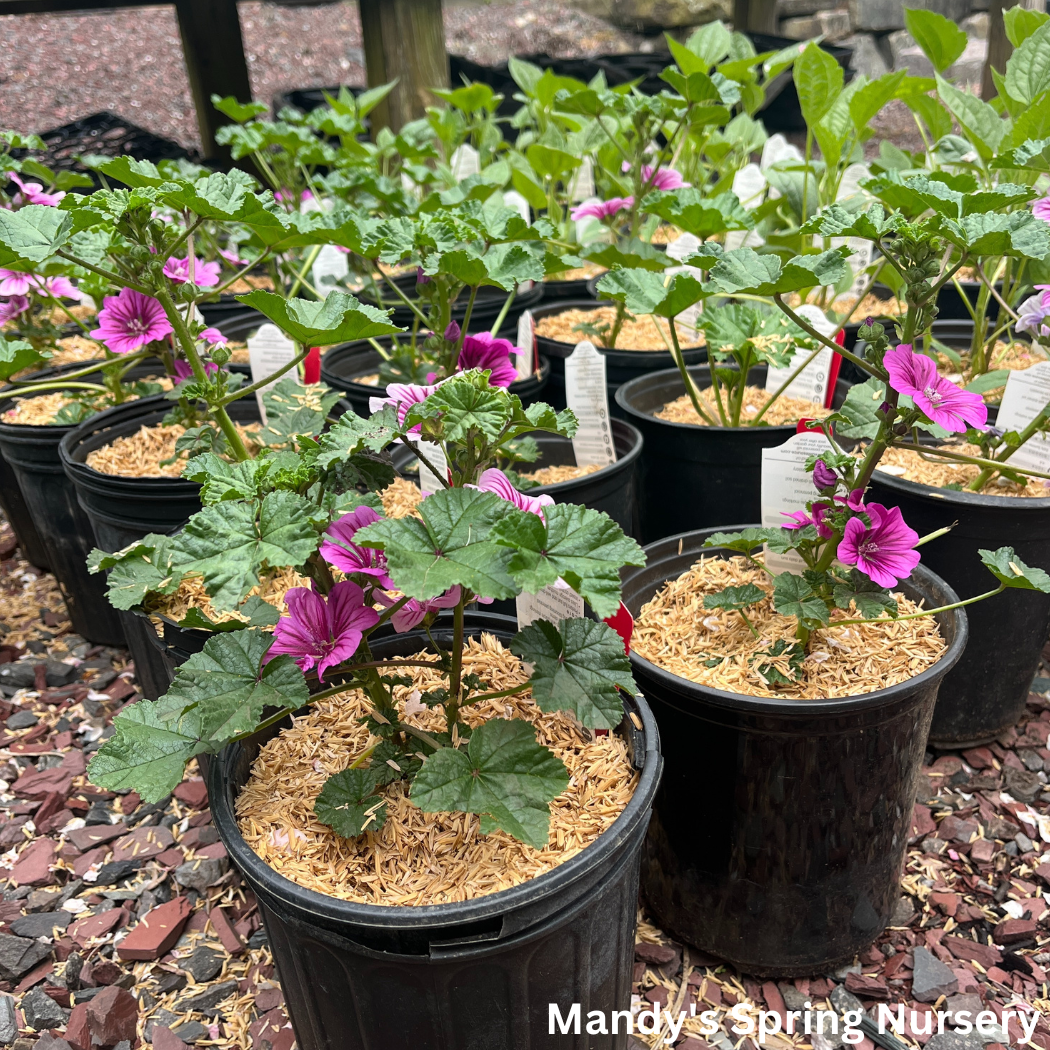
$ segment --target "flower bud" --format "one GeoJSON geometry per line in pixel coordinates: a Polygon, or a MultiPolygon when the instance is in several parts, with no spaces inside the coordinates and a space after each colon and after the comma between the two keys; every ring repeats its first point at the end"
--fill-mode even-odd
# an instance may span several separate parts
{"type": "Polygon", "coordinates": [[[424,273],[423,269],[421,267],[417,267],[416,282],[417,286],[430,283],[432,278],[424,273]]]}
{"type": "Polygon", "coordinates": [[[226,344],[212,346],[210,353],[210,357],[213,362],[221,368],[226,365],[231,356],[232,352],[226,344]]]}
{"type": "Polygon", "coordinates": [[[822,460],[818,459],[815,464],[812,474],[815,487],[819,490],[822,490],[837,485],[838,480],[838,476],[835,471],[831,468],[822,460]]]}
{"type": "Polygon", "coordinates": [[[447,342],[454,343],[458,342],[461,334],[461,329],[459,324],[454,320],[449,323],[444,332],[444,337],[447,342]]]}

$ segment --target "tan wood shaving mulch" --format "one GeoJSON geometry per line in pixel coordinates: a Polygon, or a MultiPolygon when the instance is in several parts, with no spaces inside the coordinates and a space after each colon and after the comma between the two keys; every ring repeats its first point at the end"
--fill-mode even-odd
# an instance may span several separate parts
{"type": "MultiPolygon", "coordinates": [[[[636,653],[663,669],[691,681],[744,695],[819,699],[863,694],[906,681],[936,663],[947,648],[934,618],[922,617],[910,620],[819,629],[811,634],[800,682],[771,688],[747,660],[781,639],[795,643],[796,619],[775,613],[770,597],[745,610],[760,637],[755,639],[739,612],[704,609],[703,597],[728,587],[755,584],[772,595],[770,576],[743,558],[701,557],[686,573],[666,584],[640,611],[631,643],[636,653]],[[719,660],[712,668],[705,665],[708,660],[719,660]]],[[[916,612],[921,607],[897,593],[900,613],[916,612]]],[[[832,619],[857,618],[857,614],[836,610],[832,619]]],[[[785,657],[773,663],[786,674],[788,670],[785,657]]]]}
{"type": "Polygon", "coordinates": [[[406,478],[398,477],[385,489],[379,493],[385,515],[389,518],[400,518],[408,516],[419,516],[417,508],[424,497],[417,484],[406,478]]]}
{"type": "MultiPolygon", "coordinates": [[[[539,319],[536,323],[536,335],[574,345],[584,340],[590,341],[597,347],[604,347],[605,343],[600,337],[574,330],[575,326],[582,324],[613,326],[617,310],[610,306],[593,309],[570,309],[558,314],[539,319]]],[[[650,315],[628,316],[621,329],[617,342],[617,350],[667,351],[672,345],[668,320],[650,315]]],[[[679,324],[677,328],[680,347],[687,348],[706,345],[703,336],[679,324]]]]}
{"type": "Polygon", "coordinates": [[[43,426],[50,425],[58,413],[66,406],[74,403],[76,399],[69,397],[64,391],[54,391],[29,397],[19,397],[14,399],[14,406],[3,413],[3,422],[10,424],[29,426],[43,426]]]}
{"type": "MultiPolygon", "coordinates": [[[[905,311],[906,303],[895,298],[883,299],[870,292],[858,303],[856,295],[844,295],[837,298],[830,305],[821,303],[819,292],[813,292],[808,296],[807,301],[839,315],[850,315],[850,324],[861,324],[869,316],[876,320],[901,316],[905,311]]],[[[798,293],[791,293],[785,297],[785,302],[793,308],[800,306],[802,301],[798,293]]]]}
{"type": "MultiPolygon", "coordinates": [[[[235,610],[221,613],[216,611],[206,591],[201,577],[191,576],[183,580],[174,594],[157,597],[150,602],[150,612],[180,622],[192,608],[196,608],[214,622],[227,622],[237,620],[248,622],[248,616],[235,610]]],[[[251,589],[246,597],[258,596],[276,607],[282,615],[287,615],[285,596],[288,590],[298,587],[311,587],[310,581],[290,567],[284,567],[261,577],[261,584],[251,589]]]]}
{"type": "MultiPolygon", "coordinates": [[[[230,294],[247,294],[256,289],[271,291],[275,290],[271,276],[260,274],[249,274],[240,278],[225,290],[230,294]]],[[[224,278],[223,283],[228,279],[224,278]]]]}
{"type": "Polygon", "coordinates": [[[672,225],[666,224],[662,224],[655,229],[649,242],[656,245],[672,243],[677,240],[682,236],[683,231],[672,225]]]}
{"type": "MultiPolygon", "coordinates": [[[[112,442],[89,453],[86,460],[88,466],[104,474],[128,477],[180,477],[188,459],[183,452],[174,463],[164,463],[175,456],[176,442],[186,429],[180,424],[142,426],[136,433],[117,438],[112,442]]],[[[253,439],[258,429],[258,424],[247,425],[235,424],[250,452],[259,447],[253,439]]]]}
{"type": "MultiPolygon", "coordinates": [[[[831,410],[809,400],[780,396],[760,421],[772,426],[795,423],[801,418],[822,418],[830,414],[831,410]]],[[[705,426],[709,425],[696,411],[688,394],[682,396],[666,404],[654,416],[671,422],[705,426]]],[[[745,388],[741,416],[741,425],[746,426],[769,400],[770,394],[758,387],[749,386],[745,388]]],[[[700,392],[701,400],[717,424],[720,418],[713,389],[709,387],[700,392]]],[[[722,392],[723,404],[726,408],[726,395],[723,388],[722,392]]]]}
{"type": "MultiPolygon", "coordinates": [[[[549,844],[539,851],[500,831],[481,836],[478,816],[461,813],[424,813],[411,803],[403,780],[382,790],[388,804],[384,827],[355,840],[343,839],[315,818],[312,807],[327,778],[347,768],[363,750],[377,742],[359,720],[370,709],[359,691],[319,703],[263,747],[236,805],[241,831],[251,848],[279,873],[304,887],[342,899],[385,905],[425,905],[472,899],[520,884],[568,861],[608,829],[629,802],[637,782],[623,738],[614,733],[598,737],[564,713],[542,714],[525,691],[521,695],[490,700],[463,708],[464,720],[474,727],[493,717],[526,719],[537,727],[537,738],[565,762],[572,782],[552,804],[549,844]]],[[[520,662],[491,635],[469,641],[464,653],[464,670],[479,675],[488,689],[501,690],[528,680],[520,662]]],[[[435,732],[444,730],[444,712],[430,709],[407,717],[410,723],[435,732]]],[[[407,668],[418,691],[436,687],[446,679],[426,668],[407,668]]],[[[396,686],[395,698],[404,706],[411,689],[396,686]]]]}
{"type": "MultiPolygon", "coordinates": [[[[877,470],[911,481],[939,488],[958,483],[964,488],[978,476],[980,468],[971,464],[957,463],[938,457],[892,447],[884,453],[877,470]]],[[[1030,477],[1024,487],[1004,478],[993,478],[980,489],[981,494],[1008,497],[1050,498],[1050,484],[1043,479],[1030,477]]],[[[981,451],[977,446],[966,443],[949,446],[951,450],[964,455],[981,456],[981,451]]]]}
{"type": "Polygon", "coordinates": [[[380,378],[379,373],[371,373],[366,375],[354,377],[352,381],[356,383],[377,387],[379,386],[380,378]]]}
{"type": "Polygon", "coordinates": [[[556,282],[589,279],[602,274],[606,272],[605,268],[593,263],[586,263],[584,266],[564,271],[557,274],[546,276],[544,282],[556,282]]]}
{"type": "Polygon", "coordinates": [[[245,365],[249,364],[249,353],[246,341],[231,341],[227,343],[227,348],[231,351],[230,363],[233,363],[245,365]]]}
{"type": "Polygon", "coordinates": [[[600,465],[594,464],[586,466],[566,465],[554,465],[545,467],[529,472],[519,472],[521,477],[532,480],[543,486],[557,484],[586,476],[602,469],[600,465]]]}
{"type": "Polygon", "coordinates": [[[104,445],[88,454],[85,462],[93,469],[104,474],[128,477],[145,477],[156,476],[179,477],[186,464],[184,453],[172,463],[164,463],[175,456],[176,442],[185,432],[185,427],[178,424],[171,425],[143,426],[136,433],[118,438],[108,445],[104,445]]]}

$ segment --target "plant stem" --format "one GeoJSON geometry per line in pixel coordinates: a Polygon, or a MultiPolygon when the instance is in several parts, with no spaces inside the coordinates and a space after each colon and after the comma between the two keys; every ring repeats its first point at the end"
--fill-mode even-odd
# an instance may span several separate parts
{"type": "Polygon", "coordinates": [[[246,276],[249,272],[257,267],[266,259],[269,254],[271,249],[267,248],[258,258],[249,263],[235,274],[230,280],[211,291],[211,293],[216,295],[220,294],[246,276]]]}
{"type": "Polygon", "coordinates": [[[517,694],[529,689],[531,685],[527,682],[524,684],[499,691],[477,695],[469,699],[469,704],[474,704],[484,700],[494,699],[517,694]]]}
{"type": "Polygon", "coordinates": [[[880,623],[890,623],[930,616],[964,607],[997,595],[1007,589],[1006,584],[1001,584],[998,588],[956,603],[928,610],[921,610],[914,613],[901,615],[895,618],[887,617],[881,617],[873,619],[858,619],[833,621],[829,623],[827,627],[837,627],[857,624],[880,623]]]}
{"type": "Polygon", "coordinates": [[[414,302],[412,302],[390,278],[386,273],[380,270],[380,275],[402,301],[406,305],[411,309],[414,315],[418,317],[422,324],[427,325],[429,324],[427,317],[421,311],[414,302]]]}
{"type": "Polygon", "coordinates": [[[767,410],[784,392],[809,364],[813,362],[818,354],[824,351],[824,347],[818,347],[798,366],[773,394],[751,422],[752,426],[757,425],[767,410]]]}
{"type": "Polygon", "coordinates": [[[490,331],[491,337],[496,337],[498,332],[504,321],[515,298],[518,287],[516,283],[508,295],[490,331]]]}
{"type": "Polygon", "coordinates": [[[719,425],[707,413],[701,405],[699,394],[692,379],[687,370],[679,343],[673,319],[670,327],[672,340],[674,347],[673,356],[681,374],[685,388],[697,414],[710,425],[714,426],[719,425]]]}
{"type": "Polygon", "coordinates": [[[814,338],[844,358],[854,363],[868,374],[879,378],[868,363],[827,338],[794,312],[785,302],[781,293],[775,293],[773,297],[780,308],[801,328],[814,338]]]}
{"type": "Polygon", "coordinates": [[[288,294],[288,298],[294,297],[300,286],[304,282],[306,274],[315,261],[320,252],[322,245],[315,245],[307,255],[305,259],[302,267],[296,274],[296,278],[288,294]]]}
{"type": "Polygon", "coordinates": [[[146,295],[150,294],[149,290],[144,286],[138,283],[130,281],[117,274],[94,265],[59,248],[55,254],[104,278],[121,287],[127,287],[146,295]]]}
{"type": "Polygon", "coordinates": [[[410,450],[419,461],[424,464],[446,489],[452,487],[448,482],[446,477],[432,465],[415,444],[410,441],[406,436],[402,435],[401,440],[410,450]]]}
{"type": "Polygon", "coordinates": [[[464,615],[465,595],[461,592],[460,599],[454,610],[454,624],[451,657],[449,701],[446,707],[446,716],[447,730],[451,734],[457,722],[461,699],[462,654],[464,635],[464,615]]]}
{"type": "MultiPolygon", "coordinates": [[[[177,309],[170,292],[165,286],[157,289],[156,297],[162,305],[193,371],[195,380],[203,386],[207,385],[208,377],[197,351],[196,345],[187,325],[177,309]]],[[[215,421],[223,432],[237,461],[246,461],[251,458],[236,427],[226,411],[224,402],[209,407],[215,421]]]]}
{"type": "Polygon", "coordinates": [[[260,390],[264,387],[275,381],[294,368],[308,356],[311,348],[305,348],[300,354],[263,379],[244,388],[240,388],[220,402],[220,406],[224,406],[260,390]]]}
{"type": "MultiPolygon", "coordinates": [[[[965,454],[950,452],[936,446],[923,446],[912,443],[897,443],[894,447],[916,452],[923,455],[933,455],[973,465],[990,468],[992,473],[1002,466],[1003,461],[992,460],[980,457],[969,456],[965,454]]],[[[1016,467],[1015,470],[1019,473],[1050,480],[1050,473],[1041,472],[1031,468],[1024,468],[1016,467]]]]}
{"type": "MultiPolygon", "coordinates": [[[[103,365],[95,363],[62,375],[62,380],[74,380],[86,375],[92,374],[98,371],[103,365]]],[[[38,389],[41,384],[56,382],[55,376],[37,380],[14,380],[14,384],[22,384],[28,389],[38,389]]],[[[133,364],[149,356],[149,352],[141,351],[120,360],[125,364],[133,364]]]]}

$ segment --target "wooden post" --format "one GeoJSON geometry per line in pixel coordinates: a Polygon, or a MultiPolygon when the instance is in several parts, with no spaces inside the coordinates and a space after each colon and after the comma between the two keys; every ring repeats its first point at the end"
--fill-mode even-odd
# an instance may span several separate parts
{"type": "Polygon", "coordinates": [[[734,0],[733,15],[733,28],[738,31],[760,33],[772,35],[777,34],[776,0],[734,0]]]}
{"type": "Polygon", "coordinates": [[[175,0],[188,77],[197,115],[204,158],[230,161],[229,150],[215,142],[215,130],[230,120],[213,107],[210,95],[235,96],[239,102],[249,102],[252,96],[236,4],[236,0],[175,0]]]}
{"type": "Polygon", "coordinates": [[[991,73],[993,67],[1001,74],[1005,74],[1006,64],[1013,50],[1006,33],[1003,17],[1004,7],[1015,5],[1000,0],[989,0],[989,27],[987,55],[982,74],[981,96],[986,102],[996,96],[997,92],[991,73]]]}
{"type": "Polygon", "coordinates": [[[426,106],[435,101],[429,89],[449,87],[449,66],[445,45],[441,0],[358,0],[359,6],[368,86],[373,87],[398,79],[397,85],[382,103],[371,112],[373,130],[386,126],[396,131],[405,124],[424,115],[426,106]]]}

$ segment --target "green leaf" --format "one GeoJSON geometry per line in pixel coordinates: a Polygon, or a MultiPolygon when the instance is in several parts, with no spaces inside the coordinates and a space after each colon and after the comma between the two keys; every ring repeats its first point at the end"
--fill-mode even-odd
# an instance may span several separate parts
{"type": "Polygon", "coordinates": [[[536,730],[530,723],[520,720],[492,719],[473,730],[466,752],[445,747],[430,756],[413,782],[410,799],[425,812],[463,812],[481,814],[483,834],[499,828],[534,848],[541,849],[547,844],[549,829],[549,803],[569,786],[569,777],[564,764],[546,748],[536,742],[536,730]]]}
{"type": "Polygon", "coordinates": [[[257,629],[218,634],[206,642],[202,651],[193,655],[180,667],[170,688],[161,701],[166,720],[183,731],[192,725],[209,750],[219,750],[231,737],[252,731],[263,716],[264,709],[298,709],[309,702],[309,693],[304,675],[289,656],[280,655],[264,664],[263,658],[273,643],[273,635],[257,629]]]}
{"type": "Polygon", "coordinates": [[[23,340],[9,340],[0,333],[0,380],[7,381],[13,375],[23,370],[40,364],[47,360],[50,355],[37,350],[31,343],[23,340]]]}
{"type": "Polygon", "coordinates": [[[570,173],[580,166],[582,162],[581,158],[567,152],[538,143],[534,143],[525,149],[525,155],[533,171],[542,179],[557,179],[570,173]]]}
{"type": "Polygon", "coordinates": [[[364,420],[351,410],[344,413],[331,428],[319,437],[318,466],[326,468],[366,449],[377,453],[382,451],[403,431],[398,423],[396,413],[392,407],[388,407],[364,420]]]}
{"type": "Polygon", "coordinates": [[[564,619],[558,626],[544,620],[539,620],[520,631],[510,643],[511,651],[535,667],[530,682],[533,698],[543,712],[569,710],[584,725],[590,728],[614,729],[622,720],[623,708],[618,689],[625,689],[632,695],[637,691],[622,640],[619,635],[606,624],[582,618],[564,619]]]}
{"type": "Polygon", "coordinates": [[[893,73],[888,73],[862,86],[852,94],[849,100],[849,110],[851,118],[858,131],[862,132],[866,131],[872,119],[891,100],[896,97],[907,73],[903,70],[893,73]]]}
{"type": "Polygon", "coordinates": [[[749,554],[764,543],[779,537],[784,530],[777,528],[750,527],[734,533],[726,533],[720,532],[712,534],[704,543],[704,548],[720,548],[732,550],[745,554],[749,554]]]}
{"type": "Polygon", "coordinates": [[[179,626],[188,629],[202,629],[217,633],[241,630],[251,627],[275,626],[280,618],[280,613],[276,608],[257,596],[251,596],[243,602],[237,611],[249,617],[247,624],[240,620],[231,620],[215,622],[208,618],[199,608],[190,608],[185,616],[179,622],[179,626]]]}
{"type": "Polygon", "coordinates": [[[782,615],[796,617],[802,625],[811,628],[826,625],[829,621],[829,612],[823,599],[817,596],[807,581],[800,576],[785,572],[776,576],[774,580],[773,602],[775,610],[782,615]]]}
{"type": "Polygon", "coordinates": [[[728,192],[709,197],[692,187],[684,187],[673,191],[658,191],[650,193],[643,199],[642,208],[647,213],[657,215],[702,240],[728,230],[754,229],[754,217],[743,208],[735,194],[728,192]]]}
{"type": "Polygon", "coordinates": [[[1050,576],[1044,570],[1026,565],[1017,555],[1012,547],[1002,547],[993,552],[982,548],[978,551],[982,562],[997,579],[1009,588],[1036,590],[1050,594],[1050,576]]]}
{"type": "Polygon", "coordinates": [[[259,495],[259,480],[268,470],[267,461],[251,460],[240,462],[230,462],[211,452],[205,452],[190,459],[181,476],[202,485],[200,496],[202,504],[209,505],[229,500],[253,500],[259,495]]]}
{"type": "Polygon", "coordinates": [[[842,68],[832,56],[815,43],[810,43],[795,61],[793,75],[803,114],[808,125],[814,126],[831,107],[843,89],[844,77],[842,68]]]}
{"type": "Polygon", "coordinates": [[[518,592],[507,570],[508,552],[496,543],[492,535],[492,526],[507,514],[509,505],[493,493],[457,487],[430,494],[418,507],[421,518],[409,517],[376,522],[357,532],[354,543],[385,549],[391,576],[400,590],[411,597],[424,599],[436,597],[456,585],[465,586],[478,595],[500,599],[513,597],[518,592]]]}
{"type": "Polygon", "coordinates": [[[990,212],[968,215],[957,223],[946,220],[941,227],[941,231],[948,239],[965,248],[974,256],[1007,255],[1039,259],[1045,258],[1050,251],[1050,226],[1026,210],[1005,214],[990,212]]]}
{"type": "Polygon", "coordinates": [[[904,15],[906,27],[932,64],[938,74],[943,74],[947,68],[955,62],[964,51],[967,43],[967,34],[952,21],[940,14],[929,10],[904,8],[904,15]]]}
{"type": "Polygon", "coordinates": [[[158,187],[168,182],[160,173],[154,164],[148,160],[137,160],[129,156],[121,156],[117,158],[107,159],[95,165],[95,170],[131,188],[158,187]]]}
{"type": "Polygon", "coordinates": [[[730,611],[740,611],[766,598],[768,594],[755,584],[746,584],[741,586],[730,586],[717,593],[704,596],[703,604],[705,609],[715,609],[720,608],[730,611]]]}
{"type": "Polygon", "coordinates": [[[186,525],[171,541],[176,567],[195,571],[203,576],[205,588],[218,611],[232,610],[259,581],[262,569],[303,565],[317,547],[317,533],[310,520],[311,502],[290,491],[279,490],[268,494],[259,502],[224,502],[205,508],[189,519],[186,525]]]}
{"type": "Polygon", "coordinates": [[[440,417],[444,441],[465,442],[472,430],[479,431],[491,440],[496,438],[511,415],[510,397],[504,388],[490,386],[485,372],[473,370],[451,377],[423,402],[413,406],[406,415],[405,425],[408,429],[425,419],[440,417]]]}
{"type": "Polygon", "coordinates": [[[978,375],[963,388],[973,393],[983,394],[990,390],[1004,386],[1010,374],[1010,369],[997,369],[978,375]]]}
{"type": "Polygon", "coordinates": [[[537,593],[560,577],[581,595],[601,618],[613,615],[619,607],[620,589],[619,571],[625,565],[643,565],[646,557],[639,546],[604,512],[570,504],[557,504],[543,508],[546,522],[537,515],[517,510],[506,511],[492,529],[492,537],[500,547],[513,549],[506,566],[519,588],[530,593],[537,593]]]}
{"type": "Polygon", "coordinates": [[[297,298],[287,299],[282,295],[257,289],[236,299],[258,310],[277,325],[291,338],[305,347],[325,346],[401,332],[405,329],[389,323],[390,312],[361,303],[353,296],[336,289],[330,292],[322,302],[297,298]]]}
{"type": "Polygon", "coordinates": [[[187,720],[184,728],[175,727],[162,718],[160,702],[141,700],[120,712],[114,721],[114,735],[103,744],[89,764],[88,775],[91,782],[108,790],[135,790],[146,803],[155,803],[168,794],[182,781],[186,763],[195,756],[207,750],[196,727],[187,720]]]}
{"type": "Polygon", "coordinates": [[[376,794],[377,786],[376,774],[372,769],[349,768],[327,779],[315,802],[314,813],[321,822],[329,826],[339,835],[346,838],[356,838],[365,831],[375,831],[383,826],[387,813],[387,800],[376,794]]]}
{"type": "Polygon", "coordinates": [[[1013,53],[1007,62],[1006,75],[1006,87],[1011,97],[1029,105],[1050,88],[1050,21],[1044,21],[1013,53]]]}
{"type": "Polygon", "coordinates": [[[658,274],[638,269],[615,269],[604,275],[598,283],[598,291],[613,299],[624,303],[630,312],[638,314],[655,314],[668,317],[676,316],[703,297],[703,286],[692,275],[685,273],[676,274],[669,280],[658,274]]]}
{"type": "Polygon", "coordinates": [[[761,656],[770,657],[770,662],[757,664],[756,670],[769,686],[794,684],[802,677],[802,665],[806,655],[804,646],[799,642],[790,642],[784,639],[779,639],[767,650],[759,651],[750,657],[748,661],[753,667],[761,656]],[[787,663],[787,673],[782,672],[775,662],[778,658],[787,663]]]}
{"type": "Polygon", "coordinates": [[[1035,139],[1028,139],[1021,144],[1002,153],[992,159],[990,166],[994,169],[1028,169],[1050,174],[1050,138],[1035,139]]]}
{"type": "Polygon", "coordinates": [[[324,428],[328,414],[342,396],[340,392],[331,390],[322,384],[302,385],[297,375],[289,374],[284,377],[272,388],[263,394],[266,422],[259,431],[260,440],[267,445],[290,445],[296,438],[317,436],[324,428]]]}
{"type": "Polygon", "coordinates": [[[742,248],[724,254],[711,270],[711,283],[715,288],[708,287],[707,291],[717,290],[732,293],[744,292],[762,296],[781,294],[821,285],[833,285],[846,277],[849,271],[843,252],[849,253],[848,249],[835,249],[812,255],[797,255],[785,263],[776,255],[760,255],[751,248],[742,248]]]}
{"type": "Polygon", "coordinates": [[[862,617],[872,619],[888,614],[892,618],[897,618],[899,611],[896,599],[856,569],[851,569],[848,584],[836,584],[833,589],[833,595],[836,606],[841,609],[849,610],[851,603],[855,603],[857,609],[862,617]]]}
{"type": "MultiPolygon", "coordinates": [[[[938,75],[937,82],[937,91],[941,100],[959,123],[967,137],[980,156],[987,160],[993,156],[1006,131],[1006,126],[993,107],[967,91],[959,90],[938,75]]],[[[1016,60],[1017,52],[1010,61],[1016,60]]]]}
{"type": "Polygon", "coordinates": [[[729,53],[732,35],[722,21],[712,21],[696,29],[687,40],[685,46],[701,58],[705,68],[709,69],[722,61],[729,53]]]}
{"type": "Polygon", "coordinates": [[[111,555],[98,549],[93,550],[88,559],[88,572],[95,573],[109,570],[107,597],[115,609],[126,610],[141,605],[148,595],[174,593],[182,579],[182,573],[172,572],[172,560],[171,537],[148,533],[143,539],[111,555]]]}
{"type": "Polygon", "coordinates": [[[256,116],[266,113],[269,107],[264,102],[252,101],[242,104],[233,95],[222,97],[217,94],[212,94],[210,100],[213,107],[239,124],[242,124],[256,116]]]}
{"type": "Polygon", "coordinates": [[[0,267],[32,273],[68,241],[73,231],[73,218],[68,210],[43,205],[27,205],[15,211],[0,208],[0,267]]]}
{"type": "Polygon", "coordinates": [[[1017,5],[1006,10],[1002,14],[1007,36],[1014,48],[1018,48],[1039,28],[1047,22],[1050,17],[1046,13],[1028,9],[1021,5],[1017,5]]]}
{"type": "Polygon", "coordinates": [[[838,411],[845,421],[838,426],[838,431],[843,437],[853,440],[874,438],[878,431],[880,424],[879,408],[886,399],[885,384],[874,378],[870,378],[862,384],[856,384],[850,388],[843,404],[838,411]]]}

